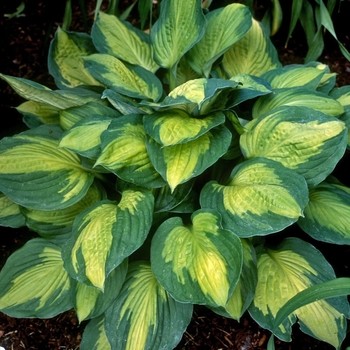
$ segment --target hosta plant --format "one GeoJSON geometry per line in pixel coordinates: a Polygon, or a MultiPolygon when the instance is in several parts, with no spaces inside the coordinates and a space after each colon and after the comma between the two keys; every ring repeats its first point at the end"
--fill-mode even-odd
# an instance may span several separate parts
{"type": "Polygon", "coordinates": [[[276,328],[274,324],[277,313],[287,301],[305,289],[337,278],[332,267],[306,237],[334,244],[350,244],[350,189],[331,175],[349,145],[348,128],[350,121],[350,87],[335,88],[335,77],[325,65],[317,62],[282,67],[272,43],[244,5],[234,4],[214,10],[202,8],[200,0],[162,0],[159,18],[146,33],[112,15],[100,12],[90,35],[58,29],[49,51],[49,69],[58,88],[54,90],[26,79],[0,75],[26,101],[18,107],[29,130],[0,140],[0,225],[16,228],[25,225],[39,235],[10,256],[0,274],[0,310],[11,316],[48,318],[74,308],[80,321],[88,320],[80,349],[172,349],[177,345],[190,321],[194,304],[204,305],[222,315],[238,320],[246,311],[259,324],[284,341],[291,341],[291,327],[297,320],[303,332],[339,348],[346,334],[346,320],[350,315],[347,297],[340,296],[306,305],[293,312],[276,328]],[[305,231],[304,237],[294,237],[298,227],[305,231]]]}

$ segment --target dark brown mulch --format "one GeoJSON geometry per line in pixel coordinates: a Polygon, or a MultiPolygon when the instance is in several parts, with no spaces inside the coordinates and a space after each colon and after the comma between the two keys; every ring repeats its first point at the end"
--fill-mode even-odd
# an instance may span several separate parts
{"type": "MultiPolygon", "coordinates": [[[[8,19],[2,15],[14,12],[22,0],[5,1],[0,2],[0,72],[6,74],[34,80],[50,87],[54,87],[53,80],[48,73],[46,60],[49,42],[52,38],[55,30],[62,22],[64,1],[47,2],[38,0],[26,0],[25,17],[8,19]]],[[[220,349],[259,350],[265,349],[270,333],[260,327],[245,314],[240,323],[217,315],[204,307],[196,307],[193,318],[177,349],[201,349],[216,350],[220,349]]],[[[71,350],[78,349],[85,323],[79,325],[75,313],[71,311],[48,320],[34,319],[15,319],[0,313],[0,345],[7,350],[31,349],[36,350],[56,349],[71,350]]],[[[20,115],[10,107],[19,105],[22,101],[4,82],[0,80],[0,119],[1,123],[0,137],[18,132],[22,127],[20,115]]],[[[350,84],[350,63],[341,55],[335,41],[327,34],[327,50],[319,60],[330,65],[331,70],[338,73],[337,84],[340,86],[350,84]]],[[[302,63],[306,52],[304,39],[298,30],[289,43],[288,49],[283,47],[287,32],[282,30],[273,40],[278,48],[281,60],[284,64],[295,63],[302,63]]],[[[15,230],[0,228],[0,266],[2,266],[11,252],[17,249],[35,234],[25,229],[15,230]]],[[[319,244],[320,248],[335,268],[339,276],[350,276],[350,247],[330,247],[324,244],[319,244]]],[[[284,343],[276,340],[277,350],[306,349],[314,349],[327,350],[333,347],[305,335],[295,326],[293,330],[293,343],[284,343]]],[[[350,48],[350,29],[346,16],[350,11],[350,0],[344,0],[342,4],[341,13],[335,15],[336,32],[343,44],[350,48]]],[[[73,0],[74,14],[71,30],[84,31],[78,0],[73,0]]],[[[92,23],[92,11],[95,5],[95,1],[88,1],[88,29],[92,23]]],[[[350,339],[347,339],[343,347],[350,346],[350,339]]],[[[350,186],[348,176],[342,180],[350,186]]],[[[341,174],[345,173],[343,164],[341,174]]]]}

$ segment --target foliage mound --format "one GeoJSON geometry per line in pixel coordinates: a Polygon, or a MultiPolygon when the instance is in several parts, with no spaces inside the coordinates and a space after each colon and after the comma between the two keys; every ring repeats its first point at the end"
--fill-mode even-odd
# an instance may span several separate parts
{"type": "Polygon", "coordinates": [[[247,7],[236,3],[214,10],[202,8],[200,0],[163,0],[159,17],[147,33],[112,15],[100,12],[90,35],[58,29],[49,51],[49,69],[59,89],[55,90],[25,79],[0,75],[16,92],[28,101],[17,107],[29,130],[0,140],[0,225],[16,228],[25,226],[39,234],[10,256],[0,274],[0,310],[10,316],[49,318],[74,307],[80,321],[90,320],[84,332],[81,349],[172,349],[177,345],[190,321],[194,304],[204,305],[222,315],[238,320],[247,310],[256,322],[284,341],[291,341],[291,327],[297,320],[304,332],[339,348],[346,334],[346,320],[350,315],[349,303],[344,295],[298,307],[276,328],[276,315],[283,305],[300,292],[336,278],[332,267],[315,247],[300,238],[293,237],[293,227],[298,226],[314,239],[334,244],[350,244],[350,190],[331,174],[349,146],[350,87],[335,88],[335,76],[326,65],[317,62],[282,67],[274,47],[259,23],[253,19],[247,7]]]}

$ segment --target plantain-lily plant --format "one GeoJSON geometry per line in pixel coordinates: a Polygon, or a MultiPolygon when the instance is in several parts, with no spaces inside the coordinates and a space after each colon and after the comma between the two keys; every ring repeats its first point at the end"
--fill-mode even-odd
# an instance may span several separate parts
{"type": "Polygon", "coordinates": [[[100,12],[90,35],[58,29],[49,49],[49,70],[58,88],[54,90],[29,80],[5,75],[0,76],[26,101],[17,107],[29,130],[0,140],[0,225],[16,228],[26,226],[39,235],[10,256],[0,274],[0,310],[10,316],[48,318],[74,308],[80,321],[88,320],[81,343],[81,350],[170,349],[176,347],[191,319],[194,304],[204,305],[221,315],[239,320],[246,311],[259,324],[284,341],[291,341],[292,324],[299,322],[302,331],[339,349],[346,334],[346,323],[350,310],[346,295],[317,301],[297,309],[275,328],[275,318],[282,306],[300,292],[315,285],[336,279],[334,270],[319,250],[294,234],[299,227],[315,240],[336,244],[350,244],[350,190],[331,174],[350,144],[348,129],[350,122],[350,86],[335,88],[335,75],[322,63],[282,66],[275,48],[246,6],[237,3],[211,11],[202,7],[201,0],[162,0],[159,17],[147,33],[114,16],[100,12]]]}

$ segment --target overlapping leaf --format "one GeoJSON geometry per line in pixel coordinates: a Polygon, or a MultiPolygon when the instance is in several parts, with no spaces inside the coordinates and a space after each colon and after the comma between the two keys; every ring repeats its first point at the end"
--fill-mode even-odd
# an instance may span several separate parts
{"type": "Polygon", "coordinates": [[[214,307],[224,307],[231,296],[241,273],[243,255],[240,239],[231,231],[222,229],[220,216],[216,212],[208,210],[200,210],[193,213],[190,225],[185,225],[180,217],[175,217],[167,220],[159,226],[152,240],[151,253],[151,259],[152,269],[157,279],[174,298],[182,302],[203,304],[214,307]]]}
{"type": "Polygon", "coordinates": [[[286,167],[294,170],[304,176],[310,186],[315,186],[326,178],[332,171],[345,152],[347,140],[347,132],[346,125],[341,121],[335,118],[305,107],[282,106],[252,121],[245,125],[248,131],[241,136],[240,141],[241,148],[245,158],[264,157],[280,162],[286,167]]]}
{"type": "Polygon", "coordinates": [[[102,290],[104,289],[107,276],[127,257],[142,245],[148,234],[152,221],[154,199],[151,193],[145,190],[130,190],[123,191],[122,197],[119,203],[106,200],[94,204],[77,216],[73,228],[73,237],[64,248],[63,253],[63,257],[65,261],[65,266],[70,275],[79,281],[88,285],[92,285],[102,290]]]}
{"type": "Polygon", "coordinates": [[[73,308],[73,303],[70,278],[64,268],[59,246],[40,238],[29,241],[20,249],[11,255],[5,264],[0,274],[0,310],[13,317],[29,317],[48,318],[73,308]]]}
{"type": "Polygon", "coordinates": [[[219,211],[222,216],[224,228],[230,229],[241,237],[247,237],[265,235],[279,231],[297,221],[299,217],[303,215],[303,210],[308,201],[308,192],[306,183],[303,177],[274,161],[263,158],[254,158],[240,164],[234,168],[227,184],[223,185],[213,181],[205,185],[200,196],[201,208],[211,208],[219,211]]]}
{"type": "MultiPolygon", "coordinates": [[[[254,300],[249,310],[252,317],[263,327],[272,330],[277,312],[286,302],[299,292],[309,287],[336,278],[332,268],[319,251],[311,245],[297,238],[287,238],[276,249],[262,248],[258,249],[258,282],[254,300]]],[[[329,343],[338,349],[346,334],[346,319],[349,315],[350,310],[346,297],[338,297],[333,299],[322,300],[302,307],[289,316],[273,334],[285,341],[291,341],[291,327],[295,322],[297,317],[302,331],[314,337],[329,343]]]]}
{"type": "Polygon", "coordinates": [[[126,280],[118,297],[112,305],[106,312],[105,317],[105,330],[112,349],[128,350],[141,349],[147,350],[156,349],[174,349],[181,339],[182,335],[190,321],[193,308],[191,304],[183,304],[176,301],[170,295],[159,283],[153,274],[149,263],[143,262],[135,262],[130,265],[126,280]]]}
{"type": "Polygon", "coordinates": [[[128,22],[120,20],[118,17],[101,12],[100,12],[93,26],[91,35],[94,43],[99,52],[109,54],[114,56],[131,64],[140,66],[152,72],[157,70],[158,66],[153,59],[153,50],[149,35],[133,26],[128,22]]]}
{"type": "Polygon", "coordinates": [[[21,227],[25,225],[25,218],[22,213],[19,205],[10,200],[7,196],[0,192],[0,225],[2,226],[16,228],[21,227]]]}
{"type": "Polygon", "coordinates": [[[107,338],[105,331],[104,322],[105,318],[102,314],[101,316],[94,318],[89,322],[85,328],[80,346],[80,350],[112,350],[111,346],[107,338]]]}
{"type": "Polygon", "coordinates": [[[81,200],[85,195],[94,179],[94,175],[86,170],[81,166],[79,157],[70,151],[58,148],[58,138],[60,134],[59,128],[43,126],[36,129],[27,131],[12,137],[1,140],[0,145],[0,190],[7,196],[16,203],[32,209],[43,210],[57,210],[65,208],[74,204],[81,200]],[[21,186],[17,185],[21,182],[21,186]]]}
{"type": "Polygon", "coordinates": [[[350,244],[350,189],[344,185],[326,182],[323,182],[310,191],[310,200],[305,210],[305,217],[300,219],[298,222],[299,226],[311,236],[315,239],[336,244],[350,244]]]}
{"type": "Polygon", "coordinates": [[[112,122],[109,127],[101,136],[101,145],[102,151],[100,157],[96,160],[96,165],[101,165],[114,173],[124,180],[132,183],[151,188],[164,186],[165,182],[154,168],[147,153],[146,144],[146,133],[143,126],[142,119],[142,115],[128,115],[118,118],[112,122]]]}

